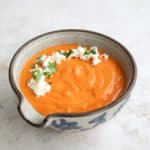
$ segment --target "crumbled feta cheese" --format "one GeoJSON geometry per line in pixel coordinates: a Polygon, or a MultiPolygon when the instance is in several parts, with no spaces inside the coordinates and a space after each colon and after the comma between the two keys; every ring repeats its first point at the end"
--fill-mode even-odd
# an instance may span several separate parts
{"type": "MultiPolygon", "coordinates": [[[[94,50],[94,54],[90,52],[91,53],[87,55],[84,55],[83,50],[81,55],[80,58],[82,60],[87,60],[92,59],[92,64],[95,65],[96,65],[102,61],[100,59],[99,56],[98,48],[95,46],[94,46],[89,49],[91,50],[89,51],[94,50]]],[[[84,49],[84,53],[86,50],[87,49],[84,49]]]]}
{"type": "Polygon", "coordinates": [[[46,54],[42,55],[38,57],[37,56],[36,62],[38,63],[40,63],[38,62],[43,63],[43,61],[48,57],[45,55],[46,54]]]}
{"type": "Polygon", "coordinates": [[[85,48],[80,46],[77,48],[78,54],[79,52],[79,57],[84,54],[85,50],[87,49],[85,48]]]}
{"type": "Polygon", "coordinates": [[[48,67],[50,61],[52,63],[56,62],[56,64],[60,64],[62,60],[65,60],[67,58],[65,56],[60,54],[59,52],[56,52],[54,53],[50,56],[46,57],[48,58],[44,60],[42,65],[44,66],[42,67],[48,67]]]}
{"type": "Polygon", "coordinates": [[[45,54],[41,56],[41,61],[43,64],[43,62],[47,57],[45,54]]]}
{"type": "Polygon", "coordinates": [[[102,55],[106,61],[109,57],[109,55],[105,53],[102,54],[102,55]]]}
{"type": "Polygon", "coordinates": [[[92,58],[92,64],[95,65],[96,65],[102,61],[98,58],[96,56],[93,60],[92,58]]]}
{"type": "Polygon", "coordinates": [[[38,82],[36,81],[32,78],[30,79],[28,83],[28,87],[33,90],[33,91],[37,97],[45,95],[45,93],[49,92],[51,89],[50,83],[49,85],[45,80],[45,78],[43,75],[40,80],[38,82]]]}
{"type": "Polygon", "coordinates": [[[48,56],[43,62],[42,66],[44,67],[48,67],[49,63],[49,62],[54,63],[53,57],[52,56],[48,56]]]}
{"type": "Polygon", "coordinates": [[[74,49],[72,49],[72,53],[73,52],[69,57],[69,58],[76,57],[74,58],[78,58],[82,57],[86,49],[86,48],[79,46],[78,48],[74,49]]]}
{"type": "Polygon", "coordinates": [[[101,62],[99,58],[99,54],[98,49],[96,46],[91,47],[90,50],[93,50],[94,48],[95,54],[89,53],[91,54],[86,55],[84,54],[86,50],[86,48],[80,46],[76,49],[71,50],[74,52],[68,57],[70,58],[75,57],[76,58],[80,58],[82,60],[86,61],[92,59],[93,66],[94,65],[95,65],[101,62]]]}
{"type": "Polygon", "coordinates": [[[95,53],[98,53],[98,47],[97,46],[94,46],[90,47],[90,50],[94,50],[93,49],[97,52],[95,53]]]}
{"type": "Polygon", "coordinates": [[[65,60],[66,58],[66,57],[58,52],[56,52],[52,54],[52,58],[54,61],[55,62],[57,63],[55,64],[60,64],[62,60],[65,60]]]}
{"type": "Polygon", "coordinates": [[[80,58],[81,60],[86,61],[90,59],[91,59],[90,53],[89,55],[81,55],[80,58]]]}

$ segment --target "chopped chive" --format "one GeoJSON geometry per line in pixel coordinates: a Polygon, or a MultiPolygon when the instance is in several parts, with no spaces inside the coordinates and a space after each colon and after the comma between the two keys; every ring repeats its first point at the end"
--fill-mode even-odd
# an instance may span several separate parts
{"type": "Polygon", "coordinates": [[[38,82],[41,78],[42,76],[42,72],[41,74],[40,70],[35,70],[32,72],[32,76],[34,80],[38,82]]]}
{"type": "Polygon", "coordinates": [[[36,58],[36,62],[39,63],[41,63],[41,60],[42,56],[40,56],[36,58]]]}
{"type": "Polygon", "coordinates": [[[43,75],[49,78],[51,77],[51,76],[50,72],[46,71],[42,73],[44,74],[43,75]]]}
{"type": "Polygon", "coordinates": [[[56,67],[56,63],[53,63],[49,62],[48,68],[49,68],[51,73],[55,73],[57,71],[56,67]]]}
{"type": "Polygon", "coordinates": [[[83,55],[89,55],[90,53],[90,51],[86,50],[83,55]]]}
{"type": "Polygon", "coordinates": [[[96,50],[94,49],[93,48],[90,52],[93,54],[96,54],[96,50]]]}
{"type": "Polygon", "coordinates": [[[74,52],[71,50],[69,50],[67,53],[66,57],[68,57],[74,52]]]}
{"type": "Polygon", "coordinates": [[[59,53],[67,57],[69,57],[73,52],[71,49],[67,51],[65,51],[61,52],[63,51],[58,51],[59,53]]]}

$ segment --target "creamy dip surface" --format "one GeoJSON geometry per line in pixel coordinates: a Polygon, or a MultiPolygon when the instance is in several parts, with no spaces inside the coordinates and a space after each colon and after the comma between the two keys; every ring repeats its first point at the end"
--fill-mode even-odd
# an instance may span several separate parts
{"type": "Polygon", "coordinates": [[[109,55],[99,48],[95,46],[89,47],[80,46],[76,44],[68,44],[64,45],[60,45],[48,48],[40,51],[33,56],[27,61],[22,69],[19,81],[20,87],[24,95],[36,111],[45,116],[52,113],[77,113],[90,111],[99,108],[103,107],[107,105],[117,99],[122,93],[125,87],[125,77],[123,71],[117,61],[109,55]]]}

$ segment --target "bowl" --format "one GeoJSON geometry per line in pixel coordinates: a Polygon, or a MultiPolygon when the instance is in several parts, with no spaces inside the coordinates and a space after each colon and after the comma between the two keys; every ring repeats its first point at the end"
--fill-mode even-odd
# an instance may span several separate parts
{"type": "Polygon", "coordinates": [[[10,64],[9,71],[9,78],[11,86],[14,91],[18,97],[19,100],[18,107],[19,112],[22,118],[32,125],[36,127],[40,127],[42,128],[49,127],[56,130],[63,131],[83,131],[88,130],[97,126],[98,125],[102,124],[117,114],[127,101],[135,84],[137,72],[135,61],[129,51],[121,44],[115,40],[103,34],[91,31],[74,29],[70,29],[66,30],[59,30],[45,33],[34,38],[28,41],[19,48],[13,57],[10,64]],[[77,43],[83,45],[90,46],[95,45],[102,49],[107,53],[114,57],[119,63],[123,69],[125,76],[126,82],[126,86],[122,95],[110,104],[104,107],[94,110],[88,112],[80,113],[57,113],[49,114],[48,116],[44,116],[38,113],[31,105],[24,96],[19,86],[19,76],[23,66],[26,61],[33,55],[37,52],[41,50],[55,45],[68,44],[71,43],[77,43]]]}

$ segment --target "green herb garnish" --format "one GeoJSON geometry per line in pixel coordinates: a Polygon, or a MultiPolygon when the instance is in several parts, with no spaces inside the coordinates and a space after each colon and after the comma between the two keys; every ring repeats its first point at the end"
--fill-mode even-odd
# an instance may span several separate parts
{"type": "Polygon", "coordinates": [[[39,63],[41,63],[41,60],[42,56],[40,56],[36,58],[36,62],[39,63]]]}
{"type": "Polygon", "coordinates": [[[61,52],[62,51],[58,51],[59,53],[67,57],[69,57],[73,52],[71,49],[70,50],[61,52]]]}
{"type": "Polygon", "coordinates": [[[51,77],[51,76],[50,72],[46,71],[42,73],[44,74],[43,75],[49,78],[51,77]]]}
{"type": "Polygon", "coordinates": [[[56,63],[53,63],[49,62],[48,68],[49,68],[51,73],[55,73],[57,71],[56,67],[56,63]]]}
{"type": "Polygon", "coordinates": [[[93,54],[96,54],[96,50],[94,49],[93,48],[90,52],[93,54]]]}
{"type": "Polygon", "coordinates": [[[65,52],[67,53],[65,54],[67,58],[68,57],[73,53],[73,52],[74,51],[70,50],[65,52]]]}
{"type": "Polygon", "coordinates": [[[83,55],[96,54],[96,50],[94,48],[90,50],[85,50],[84,54],[83,55]]]}
{"type": "Polygon", "coordinates": [[[90,51],[86,50],[83,55],[89,55],[90,53],[90,51]]]}
{"type": "Polygon", "coordinates": [[[34,80],[38,82],[41,78],[42,76],[42,74],[40,70],[35,70],[33,71],[32,72],[32,76],[34,80]]]}

